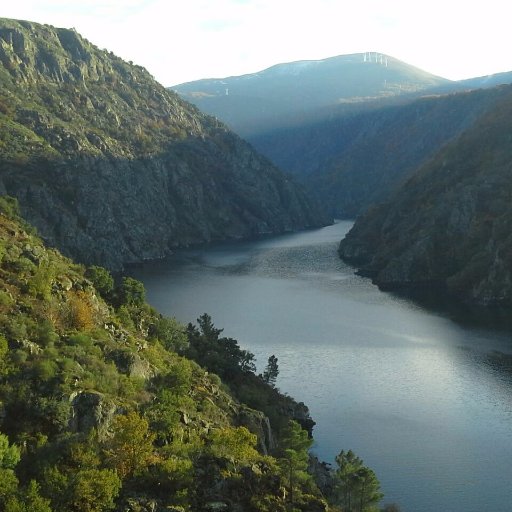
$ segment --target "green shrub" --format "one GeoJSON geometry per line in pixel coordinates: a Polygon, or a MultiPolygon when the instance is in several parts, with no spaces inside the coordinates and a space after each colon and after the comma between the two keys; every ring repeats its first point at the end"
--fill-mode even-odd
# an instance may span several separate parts
{"type": "Polygon", "coordinates": [[[112,276],[109,271],[102,267],[98,266],[92,266],[87,268],[85,275],[92,283],[96,289],[104,299],[111,300],[114,287],[114,280],[112,276]]]}
{"type": "Polygon", "coordinates": [[[50,321],[45,319],[39,323],[36,327],[37,343],[44,347],[48,347],[53,345],[59,338],[58,334],[56,333],[53,325],[50,321]]]}
{"type": "Polygon", "coordinates": [[[51,287],[56,274],[56,269],[49,261],[44,261],[34,268],[33,274],[28,283],[29,292],[33,295],[47,300],[51,294],[51,287]]]}
{"type": "Polygon", "coordinates": [[[169,318],[160,316],[150,325],[149,334],[157,338],[167,350],[182,353],[188,348],[188,338],[184,326],[179,323],[175,318],[169,318]]]}
{"type": "Polygon", "coordinates": [[[0,306],[8,307],[12,305],[14,302],[10,295],[5,291],[1,290],[3,291],[0,291],[0,306]]]}
{"type": "Polygon", "coordinates": [[[90,335],[82,332],[78,332],[69,336],[68,341],[69,344],[75,346],[79,346],[87,349],[93,347],[93,341],[90,335]]]}
{"type": "Polygon", "coordinates": [[[130,310],[129,310],[127,306],[123,305],[118,308],[117,313],[117,317],[119,321],[123,327],[129,330],[135,330],[135,325],[131,316],[130,310]]]}
{"type": "Polygon", "coordinates": [[[122,282],[118,289],[118,299],[121,305],[129,305],[142,306],[145,301],[145,289],[143,283],[137,280],[130,277],[123,277],[122,282]]]}
{"type": "Polygon", "coordinates": [[[57,364],[53,361],[46,359],[36,361],[33,367],[33,373],[36,379],[43,382],[46,382],[52,379],[56,376],[58,369],[57,364]]]}
{"type": "Polygon", "coordinates": [[[16,198],[5,195],[1,195],[0,198],[0,212],[9,218],[14,219],[19,218],[20,214],[19,204],[16,198]]]}

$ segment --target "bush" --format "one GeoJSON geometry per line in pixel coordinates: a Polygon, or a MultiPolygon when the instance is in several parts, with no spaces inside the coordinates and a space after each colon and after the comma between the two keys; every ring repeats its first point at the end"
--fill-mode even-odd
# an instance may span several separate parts
{"type": "Polygon", "coordinates": [[[119,305],[129,305],[142,306],[145,302],[145,289],[143,283],[135,279],[128,277],[123,277],[122,282],[118,290],[118,297],[119,305]]]}
{"type": "Polygon", "coordinates": [[[158,338],[164,347],[168,350],[181,353],[188,348],[188,338],[186,334],[185,329],[175,318],[167,318],[162,316],[156,319],[154,323],[150,326],[149,333],[152,336],[158,338]]]}
{"type": "Polygon", "coordinates": [[[68,295],[67,306],[64,311],[65,323],[70,328],[80,330],[86,330],[91,328],[95,325],[94,317],[94,313],[90,298],[85,292],[69,292],[68,295]]]}
{"type": "Polygon", "coordinates": [[[33,274],[28,283],[29,291],[32,295],[37,296],[43,299],[49,299],[51,292],[51,286],[55,277],[56,271],[55,267],[48,262],[41,262],[38,267],[35,268],[33,274]]]}
{"type": "Polygon", "coordinates": [[[92,266],[87,269],[85,273],[85,277],[89,279],[92,283],[101,296],[106,300],[112,300],[112,293],[114,289],[114,280],[112,276],[109,271],[102,267],[96,266],[92,266]]]}
{"type": "Polygon", "coordinates": [[[80,346],[87,349],[92,347],[93,345],[92,337],[85,333],[80,332],[69,336],[68,341],[69,344],[75,346],[80,346]]]}
{"type": "Polygon", "coordinates": [[[36,329],[37,341],[41,346],[46,347],[52,346],[59,338],[58,334],[56,333],[53,325],[50,321],[45,319],[37,325],[36,329]]]}
{"type": "Polygon", "coordinates": [[[37,380],[44,382],[46,382],[52,379],[56,376],[58,368],[55,362],[47,359],[42,360],[38,361],[34,364],[33,369],[34,375],[37,380]]]}
{"type": "Polygon", "coordinates": [[[0,196],[0,212],[9,218],[14,219],[19,217],[20,213],[19,204],[16,198],[5,195],[0,196]]]}

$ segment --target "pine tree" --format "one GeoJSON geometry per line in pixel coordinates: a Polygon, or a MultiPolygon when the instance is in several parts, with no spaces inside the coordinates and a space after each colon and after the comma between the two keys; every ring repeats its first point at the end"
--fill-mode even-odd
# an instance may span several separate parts
{"type": "Polygon", "coordinates": [[[267,365],[263,373],[262,377],[265,382],[273,387],[275,386],[276,380],[279,373],[278,360],[275,355],[271,355],[268,359],[267,365]]]}
{"type": "Polygon", "coordinates": [[[365,512],[373,510],[384,495],[380,492],[380,484],[374,472],[369,468],[363,465],[363,461],[350,450],[346,452],[342,450],[336,457],[335,460],[338,467],[335,472],[335,476],[337,481],[337,495],[335,500],[337,504],[342,506],[347,512],[365,512]]]}

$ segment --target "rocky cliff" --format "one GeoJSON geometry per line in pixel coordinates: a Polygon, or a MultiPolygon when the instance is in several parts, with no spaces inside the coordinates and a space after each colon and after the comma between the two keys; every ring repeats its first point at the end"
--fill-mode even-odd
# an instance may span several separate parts
{"type": "Polygon", "coordinates": [[[322,225],[328,222],[297,185],[214,118],[208,117],[154,81],[147,71],[95,47],[74,31],[29,22],[0,19],[0,192],[16,196],[26,217],[33,223],[48,242],[81,261],[118,269],[127,263],[162,257],[178,246],[221,239],[249,237],[266,233],[275,233],[322,225]]]}
{"type": "Polygon", "coordinates": [[[510,178],[512,171],[512,88],[504,85],[502,99],[455,140],[449,144],[433,159],[422,167],[385,203],[372,209],[359,219],[340,245],[340,254],[342,258],[357,265],[383,288],[416,287],[422,284],[439,286],[467,301],[483,304],[509,304],[512,299],[512,182],[510,178]]]}

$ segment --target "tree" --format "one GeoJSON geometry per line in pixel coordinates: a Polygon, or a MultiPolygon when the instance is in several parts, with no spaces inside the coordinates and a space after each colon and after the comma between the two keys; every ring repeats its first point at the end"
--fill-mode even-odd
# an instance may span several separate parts
{"type": "Polygon", "coordinates": [[[7,357],[9,350],[8,343],[5,337],[1,334],[0,335],[0,377],[4,374],[8,373],[8,368],[7,357]]]}
{"type": "Polygon", "coordinates": [[[110,441],[107,451],[107,455],[111,463],[121,478],[130,478],[141,473],[146,469],[153,458],[153,443],[155,436],[149,429],[149,425],[146,419],[143,418],[134,412],[130,412],[127,416],[117,416],[113,424],[114,433],[113,437],[110,441]]]}
{"type": "Polygon", "coordinates": [[[19,491],[18,496],[11,497],[7,502],[5,506],[5,512],[52,512],[50,505],[50,500],[42,497],[39,492],[39,486],[36,481],[31,480],[26,488],[23,492],[19,491]]]}
{"type": "Polygon", "coordinates": [[[227,459],[232,465],[236,473],[240,464],[247,464],[260,458],[258,451],[256,450],[257,436],[253,434],[245,427],[225,427],[213,431],[210,436],[212,444],[210,450],[215,457],[227,459]]]}
{"type": "Polygon", "coordinates": [[[187,359],[182,359],[172,366],[167,373],[156,378],[154,382],[157,387],[154,398],[145,410],[145,414],[158,437],[158,443],[163,444],[167,444],[171,442],[173,438],[173,433],[180,420],[181,415],[180,411],[187,410],[194,407],[192,399],[188,395],[192,385],[192,364],[187,359]]]}
{"type": "Polygon", "coordinates": [[[312,479],[307,473],[307,468],[309,459],[309,455],[308,451],[311,446],[313,441],[308,434],[296,421],[290,420],[287,427],[282,435],[281,442],[281,455],[279,458],[279,463],[283,471],[283,475],[288,483],[288,494],[290,503],[294,504],[294,489],[299,482],[304,482],[312,479]]]}
{"type": "Polygon", "coordinates": [[[19,204],[17,199],[13,197],[5,195],[1,195],[0,198],[0,211],[10,219],[17,219],[20,215],[20,211],[19,204]]]}
{"type": "Polygon", "coordinates": [[[183,353],[188,347],[188,339],[183,327],[175,318],[169,318],[159,315],[149,327],[149,334],[158,339],[167,350],[173,351],[179,353],[183,353]]]}
{"type": "Polygon", "coordinates": [[[121,487],[121,481],[115,471],[104,469],[89,469],[78,472],[73,480],[72,497],[70,505],[70,510],[78,512],[101,512],[113,509],[115,505],[114,501],[118,494],[121,487]]]}
{"type": "Polygon", "coordinates": [[[275,355],[271,355],[268,359],[267,365],[263,373],[262,377],[265,382],[273,387],[275,387],[276,380],[279,373],[278,360],[275,355]]]}
{"type": "Polygon", "coordinates": [[[20,449],[15,445],[9,445],[8,437],[6,435],[0,434],[0,469],[14,469],[20,460],[20,449]]]}
{"type": "Polygon", "coordinates": [[[220,335],[223,331],[223,329],[219,329],[214,326],[211,316],[206,313],[202,314],[197,320],[201,333],[207,340],[211,342],[218,341],[220,335]]]}
{"type": "Polygon", "coordinates": [[[14,472],[14,470],[20,459],[20,449],[15,445],[10,445],[6,435],[0,434],[0,510],[7,506],[9,502],[14,503],[17,501],[16,496],[18,488],[18,480],[14,472]]]}
{"type": "Polygon", "coordinates": [[[143,283],[137,280],[130,277],[123,277],[122,282],[118,290],[120,305],[124,304],[129,305],[142,306],[145,301],[145,289],[143,283]]]}
{"type": "Polygon", "coordinates": [[[335,472],[337,492],[336,500],[337,504],[341,505],[346,512],[364,512],[374,510],[379,501],[382,499],[383,495],[380,491],[380,484],[374,472],[368,467],[364,466],[363,461],[350,450],[346,452],[342,450],[336,457],[335,460],[338,467],[335,472]]]}
{"type": "Polygon", "coordinates": [[[1,511],[7,502],[15,497],[18,489],[18,480],[13,470],[11,469],[4,469],[0,468],[0,509],[1,511]]]}
{"type": "Polygon", "coordinates": [[[254,359],[254,355],[248,351],[241,349],[236,339],[219,336],[223,330],[215,327],[210,316],[206,313],[197,319],[199,329],[192,324],[189,323],[187,327],[187,334],[189,339],[190,345],[186,355],[194,360],[209,371],[217,374],[228,381],[232,381],[240,372],[249,373],[254,373],[255,369],[254,359]]]}

